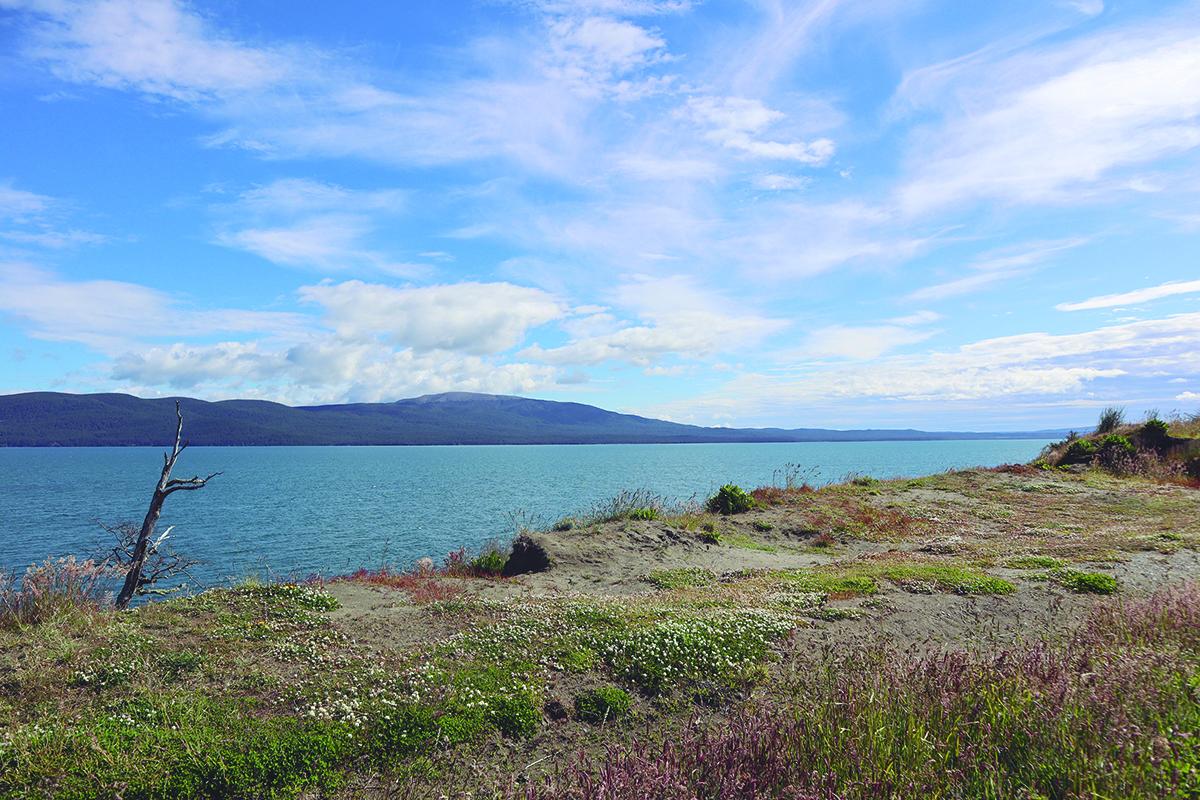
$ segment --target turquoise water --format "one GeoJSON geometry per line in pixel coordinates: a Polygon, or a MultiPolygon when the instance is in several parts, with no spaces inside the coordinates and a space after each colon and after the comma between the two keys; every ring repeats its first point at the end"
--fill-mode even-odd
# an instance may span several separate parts
{"type": "MultiPolygon", "coordinates": [[[[814,470],[812,480],[828,482],[856,472],[877,477],[917,476],[951,468],[1028,461],[1046,444],[1039,440],[730,444],[405,447],[196,447],[184,452],[175,477],[224,471],[203,491],[174,493],[167,501],[161,524],[175,526],[176,548],[206,562],[193,573],[202,586],[255,573],[282,576],[330,575],[387,562],[403,566],[422,556],[440,557],[461,545],[474,548],[492,538],[512,535],[512,514],[547,522],[586,508],[626,489],[645,488],[670,499],[704,498],[726,481],[750,487],[771,483],[774,473],[790,463],[814,470]]],[[[161,467],[161,451],[154,448],[0,448],[0,568],[18,569],[49,556],[97,553],[107,536],[95,522],[140,521],[161,467]]]]}

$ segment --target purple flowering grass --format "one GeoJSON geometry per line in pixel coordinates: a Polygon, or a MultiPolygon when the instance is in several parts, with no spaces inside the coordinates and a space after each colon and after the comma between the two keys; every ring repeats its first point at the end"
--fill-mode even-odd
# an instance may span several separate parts
{"type": "Polygon", "coordinates": [[[718,726],[695,722],[658,745],[639,741],[607,750],[602,756],[581,756],[546,779],[509,793],[525,800],[819,800],[891,797],[999,798],[1200,797],[1200,584],[1192,583],[1142,599],[1104,605],[1065,641],[1036,643],[983,654],[955,651],[922,656],[875,646],[832,653],[751,709],[718,726]]]}

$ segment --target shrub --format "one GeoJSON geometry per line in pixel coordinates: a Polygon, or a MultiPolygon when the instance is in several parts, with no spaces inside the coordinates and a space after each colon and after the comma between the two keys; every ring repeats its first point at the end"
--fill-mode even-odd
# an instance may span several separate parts
{"type": "Polygon", "coordinates": [[[765,532],[771,531],[774,527],[771,523],[764,520],[755,520],[752,524],[752,526],[756,531],[765,532]]]}
{"type": "Polygon", "coordinates": [[[1155,418],[1147,421],[1139,431],[1139,438],[1146,447],[1156,450],[1161,450],[1171,441],[1167,423],[1159,419],[1155,418]]]}
{"type": "Polygon", "coordinates": [[[1094,440],[1087,439],[1080,439],[1074,441],[1069,445],[1062,458],[1060,463],[1067,464],[1077,464],[1090,462],[1095,456],[1099,448],[1094,440]]]}
{"type": "Polygon", "coordinates": [[[635,520],[643,520],[650,521],[659,519],[659,514],[658,510],[652,507],[644,507],[634,509],[628,513],[628,518],[635,520]]]}
{"type": "Polygon", "coordinates": [[[698,536],[701,541],[706,544],[720,544],[722,538],[720,532],[710,523],[703,526],[698,536]]]}
{"type": "Polygon", "coordinates": [[[98,563],[93,560],[78,561],[73,555],[65,558],[48,559],[41,564],[30,566],[19,581],[10,573],[0,572],[0,627],[37,624],[63,613],[78,609],[96,609],[104,603],[108,594],[108,581],[118,576],[118,571],[103,562],[98,563]]]}
{"type": "Polygon", "coordinates": [[[488,716],[491,723],[503,734],[514,737],[525,738],[535,733],[541,724],[542,714],[533,697],[524,692],[509,696],[499,696],[491,698],[488,716]]]}
{"type": "Polygon", "coordinates": [[[738,486],[733,484],[726,484],[720,488],[716,494],[707,501],[707,508],[709,512],[727,515],[742,513],[749,511],[754,507],[754,500],[751,496],[738,486]]]}
{"type": "Polygon", "coordinates": [[[571,530],[576,527],[576,523],[574,519],[570,517],[566,517],[559,520],[553,524],[551,530],[557,532],[563,532],[571,530]]]}
{"type": "Polygon", "coordinates": [[[1102,411],[1097,424],[1096,433],[1101,434],[1112,432],[1124,424],[1124,409],[1120,407],[1107,407],[1102,411]]]}
{"type": "Polygon", "coordinates": [[[617,719],[627,714],[631,706],[631,696],[625,691],[616,687],[601,687],[578,694],[575,699],[575,715],[580,720],[593,723],[601,723],[611,719],[617,719]]]}
{"type": "Polygon", "coordinates": [[[494,576],[502,573],[508,557],[497,549],[491,549],[475,557],[470,564],[471,571],[478,575],[494,576]]]}

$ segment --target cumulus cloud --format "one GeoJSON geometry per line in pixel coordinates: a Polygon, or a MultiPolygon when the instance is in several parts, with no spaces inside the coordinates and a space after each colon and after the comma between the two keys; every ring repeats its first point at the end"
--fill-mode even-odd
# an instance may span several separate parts
{"type": "Polygon", "coordinates": [[[264,347],[257,343],[225,342],[209,345],[176,345],[144,348],[123,354],[111,363],[111,378],[132,387],[169,387],[174,390],[200,391],[209,396],[264,396],[294,404],[336,402],[383,402],[419,394],[455,390],[494,393],[529,393],[553,384],[558,376],[551,367],[522,363],[498,363],[481,357],[442,352],[417,353],[410,349],[396,350],[378,343],[343,342],[331,337],[323,337],[285,349],[264,347]]]}
{"type": "Polygon", "coordinates": [[[833,403],[845,399],[890,401],[904,403],[936,401],[945,412],[949,403],[1024,398],[1039,403],[1058,396],[1078,396],[1094,383],[1107,379],[1151,378],[1165,368],[1200,375],[1200,312],[1114,325],[1074,334],[1031,333],[976,341],[953,350],[884,357],[861,364],[798,368],[793,375],[752,372],[739,375],[717,391],[695,398],[646,410],[675,418],[718,419],[732,415],[740,419],[779,415],[788,408],[833,403]]]}
{"type": "Polygon", "coordinates": [[[788,326],[786,321],[749,313],[738,313],[728,310],[732,304],[716,293],[703,289],[691,278],[682,275],[660,278],[640,276],[621,284],[613,293],[614,303],[636,318],[636,324],[625,323],[608,313],[591,314],[573,328],[577,336],[567,344],[550,348],[534,345],[519,354],[531,360],[560,365],[591,365],[612,361],[648,366],[668,355],[689,358],[698,358],[753,345],[788,326]]]}
{"type": "Polygon", "coordinates": [[[544,290],[501,282],[485,283],[470,282],[419,287],[399,288],[353,280],[341,283],[325,283],[300,288],[300,296],[303,300],[319,304],[324,311],[324,321],[342,337],[361,340],[380,339],[418,351],[450,350],[479,355],[500,353],[521,343],[530,330],[563,316],[566,312],[566,305],[544,290]]]}

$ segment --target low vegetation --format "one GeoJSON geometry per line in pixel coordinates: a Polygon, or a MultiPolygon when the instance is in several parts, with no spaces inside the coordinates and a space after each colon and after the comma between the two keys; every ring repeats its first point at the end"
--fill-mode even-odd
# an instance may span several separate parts
{"type": "MultiPolygon", "coordinates": [[[[1112,469],[1095,456],[1085,464],[1016,465],[895,480],[856,478],[816,489],[794,472],[752,493],[727,484],[706,503],[671,504],[647,492],[628,492],[520,539],[547,548],[548,571],[509,577],[518,552],[501,543],[400,569],[387,566],[300,584],[245,584],[115,612],[105,606],[103,565],[69,560],[48,562],[0,584],[0,798],[508,797],[529,800],[692,800],[747,796],[790,800],[892,797],[1188,797],[1200,793],[1200,583],[1161,584],[1194,574],[1200,539],[1200,495],[1185,481],[1112,469]]],[[[1113,430],[1073,439],[1147,455],[1170,462],[1184,438],[1174,422],[1132,428],[1119,419],[1113,430]]]]}

